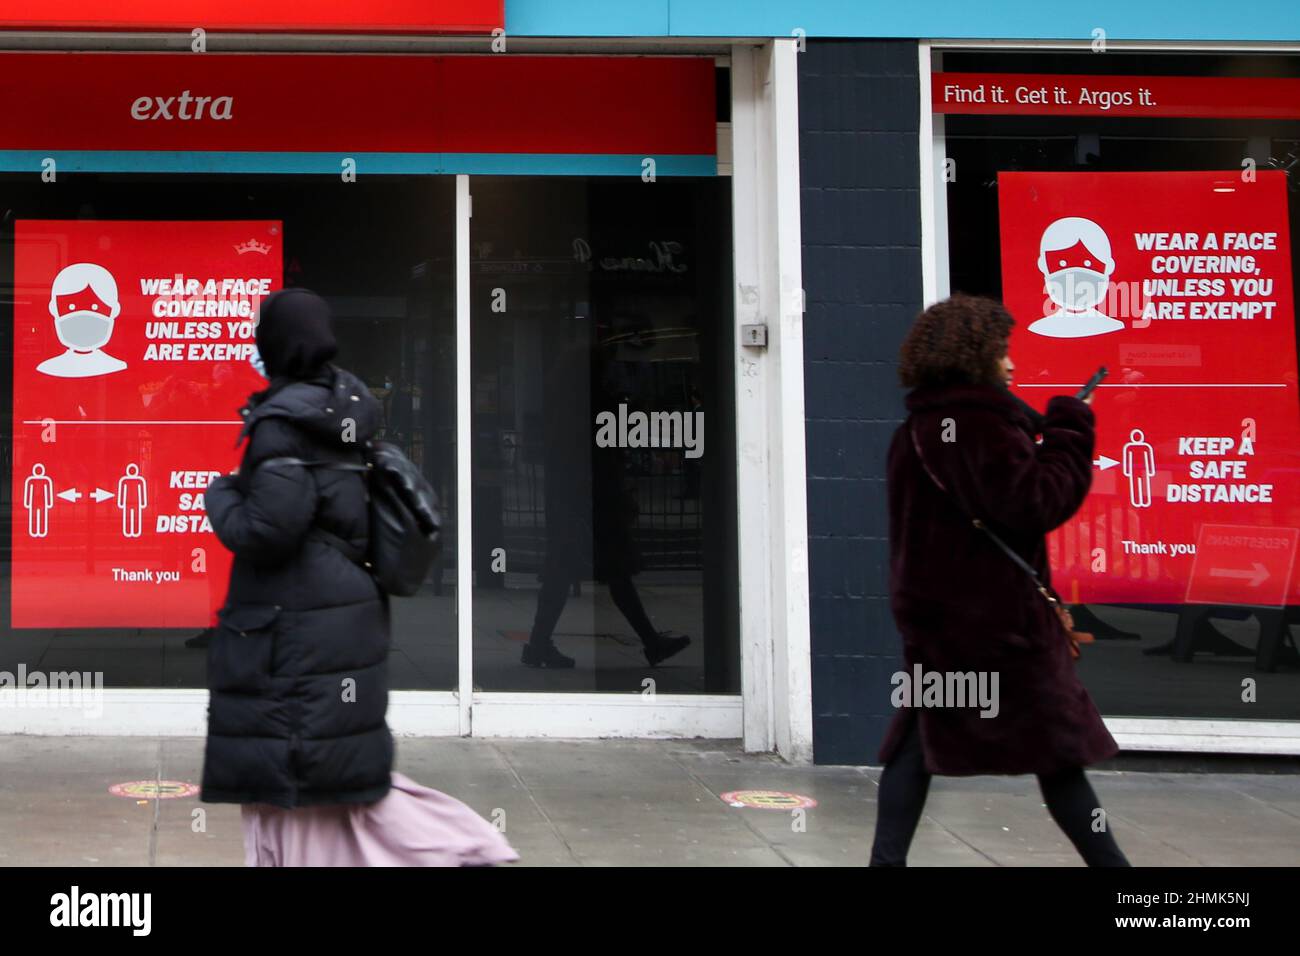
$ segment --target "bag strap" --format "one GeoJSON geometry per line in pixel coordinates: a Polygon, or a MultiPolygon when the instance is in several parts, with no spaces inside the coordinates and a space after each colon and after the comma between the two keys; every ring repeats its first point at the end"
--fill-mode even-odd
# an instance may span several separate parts
{"type": "Polygon", "coordinates": [[[358,464],[320,460],[320,461],[305,460],[300,458],[289,456],[282,456],[264,460],[258,464],[258,468],[273,465],[280,465],[297,466],[307,468],[322,468],[332,470],[359,472],[365,472],[371,470],[371,466],[367,464],[358,464]]]}
{"type": "Polygon", "coordinates": [[[367,559],[365,550],[323,528],[314,527],[308,532],[307,537],[317,539],[341,552],[347,559],[369,571],[371,566],[367,559]]]}
{"type": "MultiPolygon", "coordinates": [[[[1041,581],[1035,569],[981,520],[965,514],[958,504],[958,509],[974,526],[985,534],[1012,562],[1029,576],[1035,587],[1050,604],[1060,607],[1063,603],[1052,588],[1041,581]]],[[[915,452],[925,472],[933,483],[956,504],[955,497],[936,476],[926,461],[921,449],[912,421],[910,417],[906,425],[915,452]]]]}
{"type": "MultiPolygon", "coordinates": [[[[349,560],[367,570],[371,568],[365,550],[323,528],[313,526],[308,532],[307,537],[316,539],[338,550],[349,560]]],[[[312,461],[290,456],[280,456],[259,462],[258,468],[270,465],[281,465],[364,473],[371,470],[371,465],[326,461],[312,461]]]]}

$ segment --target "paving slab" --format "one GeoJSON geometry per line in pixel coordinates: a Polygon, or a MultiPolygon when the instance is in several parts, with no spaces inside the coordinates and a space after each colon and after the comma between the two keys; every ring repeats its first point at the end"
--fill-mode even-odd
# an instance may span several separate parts
{"type": "MultiPolygon", "coordinates": [[[[869,860],[879,768],[790,766],[773,755],[743,753],[736,741],[678,740],[519,740],[440,738],[399,738],[397,769],[414,780],[460,798],[485,818],[500,821],[525,866],[862,866],[869,860]],[[775,791],[816,801],[808,807],[782,805],[784,798],[768,798],[769,808],[731,805],[721,795],[744,790],[775,791]]],[[[0,741],[0,865],[242,866],[242,833],[238,806],[201,803],[194,797],[130,799],[110,794],[110,786],[129,781],[200,782],[203,754],[202,738],[66,737],[9,736],[0,741]]],[[[1089,773],[1121,845],[1136,866],[1300,865],[1300,775],[1281,773],[1218,773],[1104,769],[1089,773]]],[[[1077,855],[1050,819],[1033,777],[936,778],[910,854],[912,866],[1079,866],[1077,855]]]]}

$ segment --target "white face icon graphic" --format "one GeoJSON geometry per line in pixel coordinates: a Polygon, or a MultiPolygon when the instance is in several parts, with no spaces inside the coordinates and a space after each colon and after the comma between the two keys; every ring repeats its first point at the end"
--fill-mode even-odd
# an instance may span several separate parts
{"type": "Polygon", "coordinates": [[[1123,322],[1106,314],[1110,277],[1115,268],[1110,239],[1098,223],[1080,217],[1066,217],[1052,222],[1044,231],[1040,239],[1037,266],[1043,278],[1046,295],[1053,308],[1044,310],[1044,316],[1029,326],[1031,332],[1052,338],[1081,338],[1113,332],[1123,328],[1123,322]]]}
{"type": "Polygon", "coordinates": [[[126,363],[102,351],[111,339],[116,319],[121,310],[116,280],[108,270],[95,263],[82,262],[65,266],[53,280],[48,310],[53,320],[56,336],[67,351],[45,360],[36,367],[40,373],[62,378],[86,378],[113,373],[126,368],[126,363]]]}

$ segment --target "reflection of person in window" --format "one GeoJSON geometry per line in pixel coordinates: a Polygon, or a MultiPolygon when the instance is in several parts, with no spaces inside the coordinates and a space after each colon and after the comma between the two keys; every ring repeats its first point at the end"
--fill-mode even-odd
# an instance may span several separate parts
{"type": "Polygon", "coordinates": [[[143,512],[147,507],[147,489],[144,479],[139,474],[138,465],[132,463],[127,466],[126,473],[119,481],[116,502],[123,515],[123,537],[141,537],[143,524],[143,512]]]}
{"type": "Polygon", "coordinates": [[[29,536],[36,538],[45,537],[48,533],[48,513],[53,505],[53,480],[46,474],[44,464],[37,463],[33,467],[31,475],[24,482],[24,507],[28,510],[29,528],[29,536]]]}
{"type": "Polygon", "coordinates": [[[563,351],[547,372],[544,385],[546,543],[542,585],[529,641],[523,649],[522,663],[532,667],[569,668],[576,662],[558,650],[551,638],[572,586],[589,571],[608,586],[611,598],[642,641],[647,660],[652,666],[684,649],[691,638],[654,630],[632,579],[642,563],[632,534],[637,505],[626,489],[623,449],[595,447],[595,413],[616,408],[617,400],[608,387],[609,357],[598,347],[573,346],[563,351]]]}

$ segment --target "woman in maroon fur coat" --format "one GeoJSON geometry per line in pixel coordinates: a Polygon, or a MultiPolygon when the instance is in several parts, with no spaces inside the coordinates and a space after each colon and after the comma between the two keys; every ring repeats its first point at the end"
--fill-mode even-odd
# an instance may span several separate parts
{"type": "Polygon", "coordinates": [[[1094,416],[1087,403],[1068,396],[1052,397],[1042,417],[1008,390],[1013,367],[1007,351],[1013,318],[998,302],[955,295],[924,311],[902,345],[900,373],[910,414],[893,438],[888,460],[892,607],[903,642],[906,671],[894,678],[896,713],[879,756],[884,765],[872,865],[903,865],[933,775],[1036,774],[1049,811],[1089,865],[1128,865],[1112,836],[1082,767],[1115,754],[1118,749],[1077,675],[1067,635],[1053,609],[1028,576],[972,519],[978,519],[1033,567],[1042,582],[1050,582],[1045,536],[1076,512],[1091,485],[1094,416]],[[928,699],[910,684],[933,673],[954,689],[950,674],[978,675],[987,693],[956,699],[928,699]]]}

